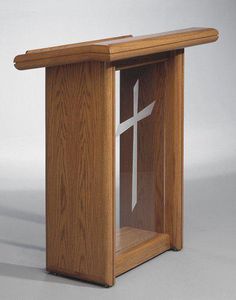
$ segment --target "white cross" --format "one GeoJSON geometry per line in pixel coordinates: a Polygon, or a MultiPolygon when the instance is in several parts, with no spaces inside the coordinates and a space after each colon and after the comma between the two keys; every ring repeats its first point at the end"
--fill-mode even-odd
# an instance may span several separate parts
{"type": "Polygon", "coordinates": [[[134,116],[120,124],[119,125],[117,129],[116,135],[119,136],[128,129],[133,126],[133,154],[132,175],[132,212],[137,203],[137,139],[137,126],[139,121],[151,115],[153,108],[155,104],[155,101],[154,101],[143,109],[142,111],[138,112],[138,108],[139,86],[139,80],[137,80],[133,88],[133,106],[134,116]]]}

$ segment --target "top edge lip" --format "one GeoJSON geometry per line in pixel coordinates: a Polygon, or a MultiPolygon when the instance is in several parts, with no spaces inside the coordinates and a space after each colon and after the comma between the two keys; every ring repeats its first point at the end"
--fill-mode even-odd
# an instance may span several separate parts
{"type": "Polygon", "coordinates": [[[216,35],[219,35],[219,31],[217,29],[209,27],[210,28],[200,27],[192,27],[188,28],[184,28],[179,30],[172,30],[164,32],[158,33],[156,35],[156,33],[145,35],[141,35],[129,37],[125,37],[120,39],[107,41],[101,42],[96,43],[96,45],[111,45],[116,44],[116,45],[127,42],[131,42],[133,38],[134,42],[136,40],[138,41],[139,39],[146,40],[154,38],[157,39],[167,36],[167,37],[173,35],[181,35],[186,34],[184,35],[190,34],[194,32],[201,32],[206,34],[206,36],[210,36],[214,35],[214,34],[210,33],[211,32],[215,32],[215,34],[216,35]]]}
{"type": "Polygon", "coordinates": [[[130,34],[126,34],[124,35],[113,37],[100,39],[96,40],[86,41],[75,43],[61,45],[55,46],[51,46],[47,48],[40,48],[31,50],[27,50],[23,55],[42,54],[50,52],[59,51],[67,49],[71,50],[72,49],[81,48],[99,44],[99,42],[113,40],[123,39],[127,38],[131,38],[134,36],[130,34]]]}

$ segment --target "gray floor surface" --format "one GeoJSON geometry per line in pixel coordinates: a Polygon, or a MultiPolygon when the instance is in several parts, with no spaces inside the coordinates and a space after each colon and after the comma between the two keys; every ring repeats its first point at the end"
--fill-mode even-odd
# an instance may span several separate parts
{"type": "Polygon", "coordinates": [[[114,299],[146,299],[171,299],[190,300],[213,299],[236,300],[236,193],[236,174],[229,175],[185,181],[185,237],[184,250],[180,252],[168,252],[117,278],[115,286],[109,289],[73,280],[62,278],[47,274],[44,270],[45,264],[45,242],[44,191],[0,191],[0,300],[14,299],[25,300],[38,299],[42,300],[53,299],[114,299]]]}

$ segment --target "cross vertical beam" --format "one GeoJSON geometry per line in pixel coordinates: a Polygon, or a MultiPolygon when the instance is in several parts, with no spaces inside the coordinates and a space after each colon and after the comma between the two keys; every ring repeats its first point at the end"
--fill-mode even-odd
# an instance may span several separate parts
{"type": "Polygon", "coordinates": [[[118,125],[116,135],[119,136],[131,127],[133,127],[133,146],[132,167],[132,212],[135,207],[137,203],[137,167],[138,159],[137,155],[138,149],[138,122],[147,117],[151,114],[154,107],[156,101],[154,101],[143,109],[142,111],[138,112],[138,108],[139,88],[139,80],[138,78],[133,88],[133,115],[134,116],[129,119],[118,125]]]}

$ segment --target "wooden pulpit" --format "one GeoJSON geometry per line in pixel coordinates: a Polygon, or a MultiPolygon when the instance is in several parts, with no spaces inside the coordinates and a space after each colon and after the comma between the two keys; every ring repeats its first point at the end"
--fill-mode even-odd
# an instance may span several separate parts
{"type": "Polygon", "coordinates": [[[188,29],[138,37],[125,36],[29,51],[15,58],[15,67],[20,70],[45,67],[46,71],[46,269],[50,272],[112,287],[115,281],[115,277],[170,249],[181,250],[183,243],[183,105],[184,47],[213,42],[218,38],[217,30],[210,28],[191,28],[188,29]]]}

